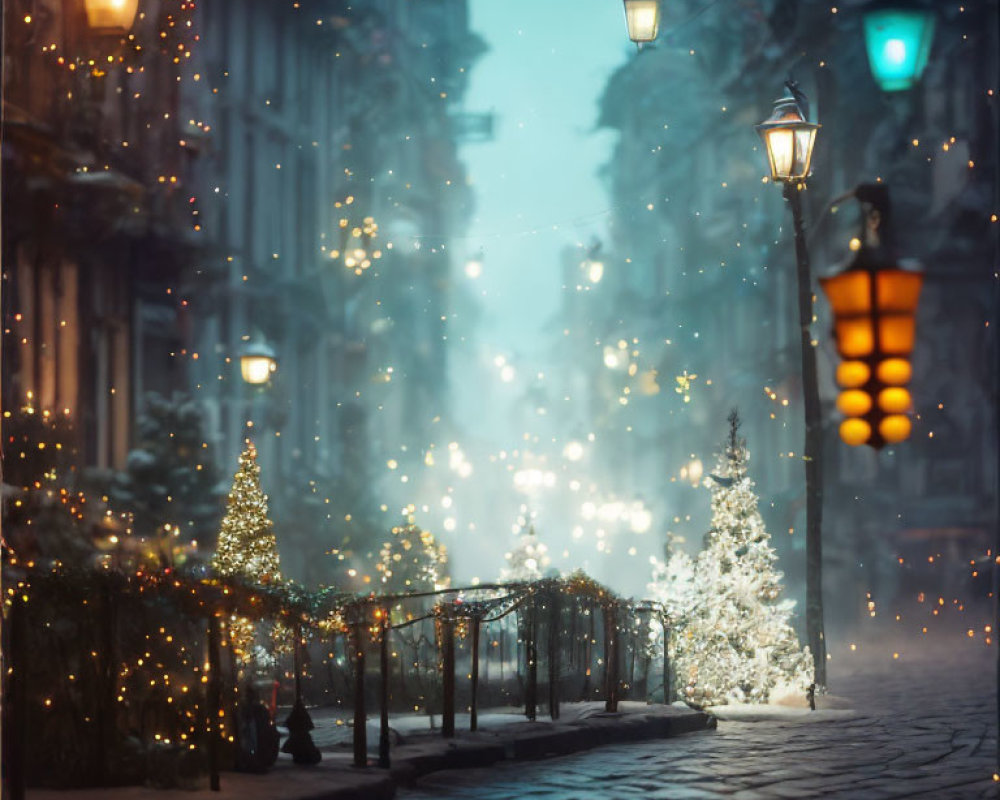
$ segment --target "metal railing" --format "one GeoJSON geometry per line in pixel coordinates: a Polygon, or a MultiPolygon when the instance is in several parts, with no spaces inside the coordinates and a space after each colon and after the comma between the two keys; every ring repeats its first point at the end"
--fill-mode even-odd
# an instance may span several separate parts
{"type": "Polygon", "coordinates": [[[314,763],[320,757],[311,739],[307,702],[351,709],[353,761],[357,767],[369,766],[367,718],[376,696],[379,714],[378,767],[390,766],[390,715],[404,710],[440,714],[442,737],[455,736],[457,707],[467,709],[469,730],[477,730],[483,701],[523,707],[526,719],[536,720],[541,705],[555,721],[565,700],[603,700],[606,712],[616,712],[621,698],[648,699],[669,683],[669,665],[664,658],[662,678],[654,673],[653,621],[668,632],[667,619],[657,602],[625,599],[581,573],[523,583],[502,583],[406,593],[350,595],[326,589],[310,593],[292,583],[263,587],[237,581],[162,573],[122,573],[107,569],[42,568],[10,562],[5,568],[7,677],[4,763],[11,798],[19,799],[27,782],[55,773],[75,785],[157,779],[158,764],[172,775],[209,774],[211,789],[219,789],[221,769],[233,766],[241,737],[240,722],[254,694],[241,687],[250,676],[249,664],[240,669],[234,643],[236,620],[250,620],[282,641],[292,670],[273,670],[294,680],[283,690],[291,709],[287,750],[298,763],[314,763]],[[130,756],[141,760],[141,768],[122,774],[130,756]]]}

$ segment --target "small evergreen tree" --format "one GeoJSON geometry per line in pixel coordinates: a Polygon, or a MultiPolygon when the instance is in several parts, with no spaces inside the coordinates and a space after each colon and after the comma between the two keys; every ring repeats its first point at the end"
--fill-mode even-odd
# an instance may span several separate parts
{"type": "Polygon", "coordinates": [[[95,547],[108,538],[102,528],[104,504],[90,499],[85,495],[78,465],[79,457],[76,447],[77,435],[70,417],[39,410],[30,404],[13,411],[4,411],[3,432],[2,536],[0,540],[9,551],[26,561],[37,558],[82,564],[96,555],[95,547]]]}
{"type": "Polygon", "coordinates": [[[217,529],[222,509],[219,474],[202,430],[203,412],[198,403],[186,395],[176,394],[169,398],[149,393],[137,421],[136,446],[128,456],[125,470],[117,476],[109,492],[114,508],[132,512],[134,533],[156,545],[162,565],[170,565],[176,563],[175,552],[194,542],[208,542],[217,529]]]}
{"type": "Polygon", "coordinates": [[[663,656],[663,691],[667,699],[674,697],[672,690],[675,681],[670,666],[677,657],[678,646],[697,599],[694,592],[694,560],[685,552],[674,547],[679,538],[668,533],[668,541],[665,551],[666,560],[662,561],[654,557],[649,558],[653,568],[651,581],[647,586],[648,597],[661,605],[661,625],[650,626],[648,649],[648,657],[652,659],[659,654],[663,656]]]}
{"type": "Polygon", "coordinates": [[[408,516],[405,522],[392,528],[390,539],[384,542],[379,553],[379,560],[375,566],[385,591],[392,592],[420,592],[446,588],[450,583],[447,552],[445,545],[436,543],[434,535],[416,525],[412,516],[408,516]]]}
{"type": "Polygon", "coordinates": [[[514,582],[539,580],[543,574],[544,568],[548,566],[550,562],[547,552],[547,546],[539,541],[532,525],[526,533],[520,537],[517,545],[510,551],[504,554],[508,566],[501,569],[500,580],[514,582]]]}
{"type": "Polygon", "coordinates": [[[687,624],[677,643],[678,678],[685,699],[704,706],[733,702],[764,703],[778,686],[804,692],[813,681],[812,661],[808,648],[801,648],[790,623],[794,601],[780,599],[782,573],[775,569],[777,557],[757,507],[758,499],[748,472],[749,455],[745,441],[738,437],[739,420],[736,411],[731,412],[729,437],[712,479],[712,526],[704,549],[695,560],[694,597],[687,624]]]}
{"type": "Polygon", "coordinates": [[[685,552],[668,545],[666,561],[662,561],[654,557],[649,558],[653,568],[651,582],[647,585],[648,597],[660,603],[671,628],[677,630],[685,625],[692,611],[696,599],[694,595],[694,560],[685,552]]]}

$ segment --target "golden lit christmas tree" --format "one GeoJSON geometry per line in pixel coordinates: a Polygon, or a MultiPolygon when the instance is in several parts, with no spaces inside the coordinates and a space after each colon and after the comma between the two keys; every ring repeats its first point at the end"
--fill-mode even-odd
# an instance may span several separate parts
{"type": "Polygon", "coordinates": [[[380,553],[380,560],[375,566],[377,572],[381,573],[380,580],[387,592],[407,592],[430,591],[446,588],[450,584],[447,550],[443,544],[437,543],[433,534],[416,525],[412,516],[408,516],[404,523],[394,526],[391,530],[391,539],[383,543],[380,553]]]}
{"type": "MultiPolygon", "coordinates": [[[[234,577],[262,585],[272,585],[280,582],[279,556],[272,522],[268,517],[267,497],[260,487],[260,468],[256,461],[257,453],[254,444],[248,441],[246,449],[239,458],[239,465],[228,497],[226,514],[223,519],[212,564],[218,574],[225,577],[234,577]]],[[[228,624],[229,634],[234,650],[242,663],[248,664],[255,659],[263,667],[265,651],[254,647],[256,638],[256,626],[250,619],[233,615],[228,624]]],[[[271,639],[276,651],[280,651],[285,634],[283,626],[274,625],[271,632],[271,639]]]]}
{"type": "Polygon", "coordinates": [[[260,468],[256,461],[256,447],[248,441],[247,448],[239,458],[239,467],[229,494],[226,513],[223,519],[212,564],[219,575],[239,577],[263,585],[281,582],[279,559],[272,522],[268,517],[267,497],[260,487],[260,468]]]}

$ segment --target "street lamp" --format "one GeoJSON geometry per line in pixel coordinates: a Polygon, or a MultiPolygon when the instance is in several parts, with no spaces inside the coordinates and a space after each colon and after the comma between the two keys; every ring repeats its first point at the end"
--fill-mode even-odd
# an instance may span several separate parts
{"type": "Polygon", "coordinates": [[[138,0],[84,0],[84,4],[88,26],[93,30],[119,35],[126,33],[132,27],[138,8],[138,0]]]}
{"type": "Polygon", "coordinates": [[[786,86],[786,95],[776,101],[771,116],[755,127],[764,142],[768,156],[772,181],[791,183],[803,182],[810,173],[812,153],[819,124],[807,122],[808,101],[793,82],[787,81],[786,86]]]}
{"type": "Polygon", "coordinates": [[[240,364],[242,377],[245,382],[252,385],[261,385],[267,383],[277,368],[277,359],[273,349],[264,339],[259,338],[245,344],[240,353],[240,364]]]}
{"type": "Polygon", "coordinates": [[[875,449],[908,439],[912,425],[906,414],[911,405],[911,395],[905,387],[912,374],[909,358],[915,339],[915,315],[923,278],[922,274],[898,268],[885,236],[889,213],[888,189],[884,184],[859,186],[854,193],[864,209],[865,229],[854,259],[848,268],[836,276],[819,280],[836,316],[834,326],[838,351],[843,359],[836,372],[837,381],[843,390],[837,400],[838,409],[847,417],[840,425],[840,439],[852,446],[867,444],[875,449]]]}
{"type": "Polygon", "coordinates": [[[631,40],[639,45],[652,42],[656,39],[658,32],[660,11],[659,0],[624,0],[624,5],[628,35],[631,40]]]}
{"type": "Polygon", "coordinates": [[[590,283],[595,284],[599,283],[603,278],[605,270],[603,261],[600,256],[600,252],[602,246],[600,240],[595,240],[589,247],[585,258],[580,265],[581,270],[585,273],[587,279],[590,283]]]}
{"type": "Polygon", "coordinates": [[[916,0],[876,0],[864,9],[862,18],[867,54],[872,73],[882,90],[888,92],[905,90],[913,86],[920,78],[927,64],[935,27],[935,17],[932,10],[925,4],[916,0]]]}
{"type": "Polygon", "coordinates": [[[783,196],[792,209],[794,229],[805,430],[803,458],[806,488],[806,629],[813,660],[815,682],[821,686],[826,685],[826,658],[822,600],[822,486],[821,482],[822,430],[816,360],[810,329],[813,316],[810,265],[802,217],[800,193],[810,172],[813,149],[819,125],[808,122],[808,100],[793,81],[787,80],[787,94],[775,102],[771,117],[755,127],[767,149],[772,181],[783,184],[783,196]]]}

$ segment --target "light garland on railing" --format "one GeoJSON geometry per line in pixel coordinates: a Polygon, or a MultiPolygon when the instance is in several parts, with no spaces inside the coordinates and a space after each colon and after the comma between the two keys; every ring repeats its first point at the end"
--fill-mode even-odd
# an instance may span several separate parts
{"type": "MultiPolygon", "coordinates": [[[[359,629],[370,646],[380,644],[384,635],[423,621],[434,620],[439,648],[443,644],[441,625],[450,625],[455,639],[468,639],[473,621],[482,624],[500,621],[513,612],[534,614],[544,610],[555,593],[612,612],[618,636],[629,635],[632,627],[623,612],[647,613],[658,606],[650,601],[636,602],[619,596],[580,571],[564,578],[549,578],[528,583],[492,584],[395,594],[347,594],[331,588],[309,591],[291,582],[258,585],[241,576],[205,576],[173,571],[121,571],[105,567],[71,568],[61,564],[22,563],[10,554],[6,561],[6,608],[29,614],[39,630],[46,630],[57,621],[73,626],[71,608],[79,607],[87,618],[114,608],[127,612],[130,619],[149,619],[149,630],[139,629],[126,653],[91,651],[95,667],[110,657],[115,678],[115,703],[122,714],[137,714],[153,698],[163,712],[144,737],[147,747],[179,747],[187,751],[200,751],[211,734],[232,745],[236,734],[230,717],[232,693],[209,724],[206,702],[211,693],[209,662],[200,655],[210,617],[218,618],[221,651],[233,653],[239,634],[232,620],[270,621],[302,642],[345,635],[359,629]],[[34,597],[40,598],[43,605],[25,612],[34,597]],[[386,615],[407,607],[398,622],[386,615]],[[414,610],[415,603],[427,611],[414,610]]],[[[43,712],[56,710],[66,700],[65,687],[94,683],[92,674],[83,679],[78,672],[52,677],[52,684],[64,688],[37,699],[43,712]]],[[[44,686],[35,675],[32,684],[44,686]]]]}

